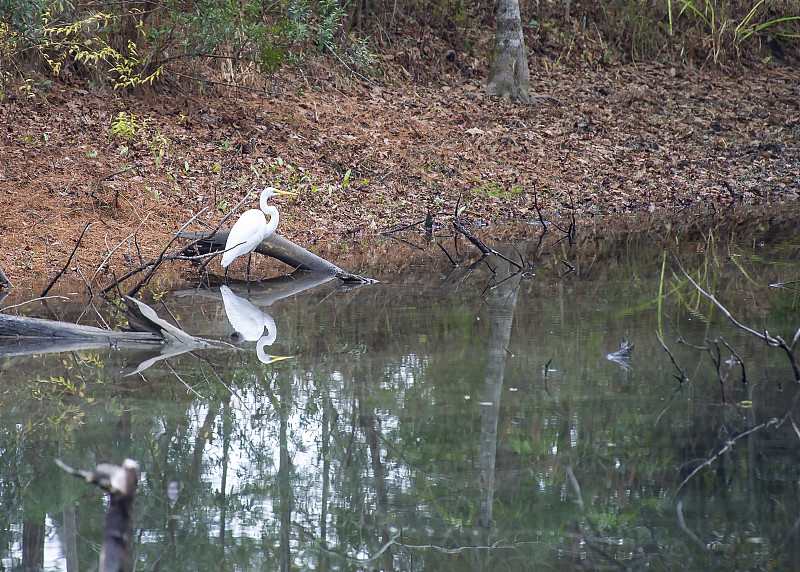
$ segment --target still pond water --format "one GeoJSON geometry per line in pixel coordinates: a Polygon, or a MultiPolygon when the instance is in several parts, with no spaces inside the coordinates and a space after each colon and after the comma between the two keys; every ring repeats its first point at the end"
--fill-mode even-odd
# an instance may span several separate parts
{"type": "MultiPolygon", "coordinates": [[[[799,244],[726,244],[709,241],[674,246],[679,256],[642,244],[627,244],[613,256],[552,254],[524,274],[493,276],[487,266],[425,269],[354,289],[308,275],[245,286],[241,284],[164,293],[152,307],[191,334],[219,342],[221,346],[155,361],[139,373],[134,373],[152,354],[109,348],[0,358],[0,569],[89,570],[96,566],[105,508],[99,491],[57,469],[55,457],[82,469],[132,456],[141,464],[141,477],[134,507],[136,570],[369,570],[700,569],[800,568],[800,413],[797,409],[798,388],[785,353],[734,327],[687,283],[675,262],[676,258],[744,324],[791,340],[800,321],[796,284],[790,284],[800,273],[799,244]],[[658,332],[689,379],[682,385],[658,332]],[[630,359],[615,355],[627,333],[630,359]]],[[[111,321],[109,309],[68,303],[55,313],[87,324],[98,314],[111,321]]],[[[31,304],[13,311],[52,318],[51,310],[31,304]]]]}

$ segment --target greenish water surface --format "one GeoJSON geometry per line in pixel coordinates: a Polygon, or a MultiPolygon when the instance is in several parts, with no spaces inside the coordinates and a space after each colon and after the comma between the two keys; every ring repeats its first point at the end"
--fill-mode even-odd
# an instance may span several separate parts
{"type": "MultiPolygon", "coordinates": [[[[587,568],[718,569],[800,568],[798,480],[800,473],[797,386],[786,354],[736,327],[685,282],[671,254],[645,244],[629,245],[614,258],[571,260],[572,272],[556,256],[523,274],[494,276],[486,265],[424,272],[353,289],[304,277],[221,291],[219,287],[165,293],[152,307],[190,333],[223,345],[157,361],[132,374],[149,355],[116,347],[0,358],[0,569],[90,570],[97,561],[105,508],[101,492],[56,468],[55,457],[82,469],[131,457],[141,464],[141,477],[134,507],[136,570],[514,570],[587,568]],[[631,359],[610,359],[627,333],[631,359]],[[682,383],[657,331],[688,378],[682,383]],[[732,350],[744,361],[746,383],[732,350]]],[[[800,273],[797,244],[736,246],[704,242],[681,249],[678,258],[745,325],[791,340],[800,322],[795,283],[780,288],[767,285],[795,281],[800,273]]],[[[70,301],[56,313],[85,323],[94,312],[70,301]]],[[[28,305],[20,313],[48,316],[42,306],[28,305]]]]}

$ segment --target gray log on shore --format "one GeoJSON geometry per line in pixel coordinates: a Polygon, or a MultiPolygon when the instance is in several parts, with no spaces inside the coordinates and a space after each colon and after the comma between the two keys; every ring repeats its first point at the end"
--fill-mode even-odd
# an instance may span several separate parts
{"type": "MultiPolygon", "coordinates": [[[[346,271],[277,234],[273,234],[266,239],[256,248],[255,252],[277,259],[296,269],[301,269],[335,276],[345,282],[354,283],[372,283],[376,281],[346,271]]],[[[198,250],[211,252],[224,250],[229,232],[227,229],[214,232],[195,232],[183,231],[178,234],[179,238],[197,242],[198,250]]]]}

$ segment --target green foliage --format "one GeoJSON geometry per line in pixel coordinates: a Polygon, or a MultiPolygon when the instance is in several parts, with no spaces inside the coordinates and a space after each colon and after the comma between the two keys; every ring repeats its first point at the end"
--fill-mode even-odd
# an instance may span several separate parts
{"type": "MultiPolygon", "coordinates": [[[[68,67],[73,72],[80,68],[91,77],[104,76],[115,89],[127,89],[153,83],[162,73],[162,67],[147,67],[146,62],[148,55],[140,55],[137,41],[143,30],[143,20],[141,14],[135,10],[120,14],[100,11],[80,11],[71,6],[59,2],[51,3],[8,0],[1,0],[0,11],[13,15],[4,20],[0,29],[0,53],[18,67],[25,62],[43,64],[46,70],[56,76],[63,74],[68,67]],[[124,20],[130,24],[128,34],[118,34],[124,20]]],[[[25,86],[30,87],[30,78],[26,78],[25,86]]]]}
{"type": "MultiPolygon", "coordinates": [[[[0,56],[11,65],[0,67],[0,73],[7,77],[12,71],[24,80],[34,71],[50,73],[54,76],[79,75],[95,83],[109,84],[114,90],[130,90],[153,84],[164,76],[166,64],[178,72],[191,59],[202,61],[204,74],[224,75],[227,81],[252,73],[274,74],[286,61],[296,61],[305,57],[307,44],[315,44],[320,48],[339,50],[335,38],[349,39],[342,31],[346,22],[345,5],[338,0],[289,0],[269,5],[251,0],[237,1],[196,0],[188,2],[166,0],[145,11],[122,4],[103,1],[97,3],[42,0],[0,0],[0,56]]],[[[196,65],[192,65],[191,74],[197,76],[196,65]]]]}
{"type": "MultiPolygon", "coordinates": [[[[773,34],[777,36],[797,37],[797,33],[790,32],[789,24],[800,22],[800,15],[775,18],[770,16],[770,12],[767,8],[771,0],[757,0],[745,14],[742,10],[747,8],[747,3],[726,4],[725,0],[705,0],[701,3],[690,0],[676,0],[679,6],[678,21],[686,21],[689,26],[698,29],[705,36],[708,54],[715,64],[719,62],[724,52],[729,49],[738,50],[741,43],[754,35],[773,34]]],[[[670,30],[672,32],[673,7],[670,1],[669,6],[670,30]]]]}
{"type": "Polygon", "coordinates": [[[134,114],[129,114],[123,111],[118,114],[117,118],[113,119],[110,126],[111,134],[116,137],[121,137],[128,141],[135,141],[139,139],[143,130],[143,126],[134,114]]]}
{"type": "MultiPolygon", "coordinates": [[[[120,138],[130,143],[142,143],[146,145],[155,159],[156,166],[160,166],[163,159],[169,149],[170,141],[168,137],[161,132],[153,131],[147,127],[148,119],[142,119],[131,113],[122,111],[111,121],[109,131],[113,137],[120,138]]],[[[118,151],[122,154],[126,153],[129,149],[127,145],[122,145],[118,151]]]]}
{"type": "Polygon", "coordinates": [[[635,58],[648,57],[663,51],[669,45],[678,57],[697,58],[717,64],[738,57],[746,45],[758,47],[770,40],[797,41],[800,37],[800,3],[777,0],[601,0],[600,5],[607,39],[617,43],[617,48],[635,58]]]}
{"type": "Polygon", "coordinates": [[[515,186],[507,190],[501,183],[491,182],[480,188],[486,195],[504,200],[508,200],[515,196],[523,195],[523,188],[515,186]]]}
{"type": "Polygon", "coordinates": [[[321,50],[332,45],[335,35],[341,27],[342,22],[345,15],[344,8],[339,4],[339,0],[320,0],[319,5],[319,25],[317,31],[317,43],[321,50]]]}

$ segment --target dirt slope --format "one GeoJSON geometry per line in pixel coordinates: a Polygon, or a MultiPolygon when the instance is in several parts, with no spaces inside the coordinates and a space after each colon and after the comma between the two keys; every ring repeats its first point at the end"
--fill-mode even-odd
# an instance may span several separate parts
{"type": "MultiPolygon", "coordinates": [[[[275,201],[283,214],[279,232],[305,247],[330,252],[330,244],[358,248],[365,237],[423,219],[430,210],[436,221],[446,225],[461,198],[464,220],[492,224],[488,232],[502,238],[505,222],[536,220],[536,200],[545,217],[552,218],[575,211],[585,220],[611,218],[623,227],[631,214],[651,213],[651,217],[693,207],[722,212],[736,204],[758,204],[794,200],[800,192],[800,71],[777,67],[730,77],[652,64],[608,69],[532,70],[532,93],[550,97],[527,107],[485,98],[479,80],[468,78],[455,62],[433,86],[399,82],[384,86],[284,79],[269,86],[269,92],[225,90],[197,97],[174,92],[122,98],[101,90],[54,84],[44,97],[26,99],[16,93],[0,102],[0,266],[15,283],[45,279],[63,266],[86,224],[91,222],[69,271],[91,276],[110,251],[135,232],[109,259],[106,268],[119,274],[137,257],[153,258],[182,224],[205,207],[192,230],[213,224],[248,192],[270,184],[299,191],[297,199],[275,201]]],[[[258,208],[255,193],[244,206],[258,208]]]]}

